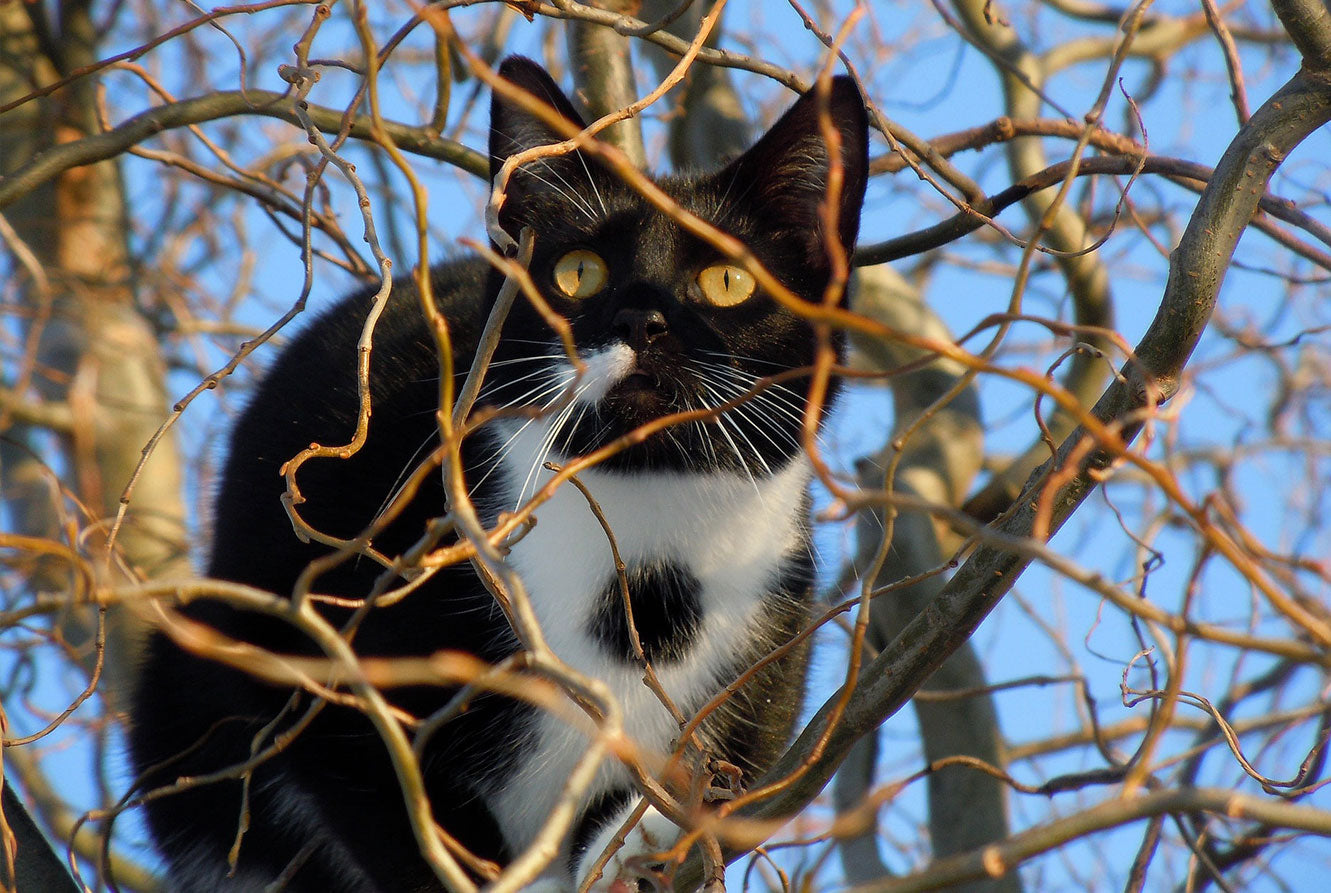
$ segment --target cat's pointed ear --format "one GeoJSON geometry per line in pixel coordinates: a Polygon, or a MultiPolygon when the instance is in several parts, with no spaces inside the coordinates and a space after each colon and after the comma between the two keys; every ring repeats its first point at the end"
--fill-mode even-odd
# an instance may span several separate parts
{"type": "MultiPolygon", "coordinates": [[[[540,216],[535,205],[540,205],[548,213],[551,208],[550,200],[559,200],[576,207],[586,207],[586,194],[594,192],[593,172],[599,173],[599,167],[576,151],[531,162],[517,170],[507,183],[505,200],[498,217],[504,229],[515,237],[522,226],[540,216]]],[[[489,145],[491,183],[509,157],[526,150],[563,141],[568,136],[536,114],[525,109],[496,90],[492,97],[489,145]]],[[[521,56],[508,56],[499,67],[498,74],[511,84],[549,106],[552,112],[580,130],[586,126],[568,98],[544,69],[533,61],[521,56]]]]}
{"type": "MultiPolygon", "coordinates": [[[[818,210],[827,193],[830,167],[828,143],[820,124],[820,102],[815,87],[799,99],[752,147],[718,174],[721,188],[746,202],[769,224],[807,253],[806,261],[819,269],[829,266],[825,228],[818,210]]],[[[852,252],[857,236],[868,171],[868,119],[862,96],[852,79],[843,76],[832,78],[825,106],[832,126],[839,136],[843,175],[839,196],[837,236],[844,251],[852,252]]]]}

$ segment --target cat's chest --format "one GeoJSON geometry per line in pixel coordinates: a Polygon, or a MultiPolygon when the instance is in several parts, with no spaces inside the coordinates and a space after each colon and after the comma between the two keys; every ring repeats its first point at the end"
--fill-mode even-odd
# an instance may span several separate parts
{"type": "MultiPolygon", "coordinates": [[[[704,659],[707,640],[739,631],[750,621],[792,553],[805,547],[805,496],[811,471],[802,454],[770,477],[755,478],[731,472],[604,472],[593,468],[578,475],[583,490],[565,482],[535,513],[535,526],[513,546],[508,559],[521,576],[550,647],[573,666],[601,675],[600,671],[629,663],[621,620],[625,584],[632,592],[634,623],[642,647],[659,670],[704,659]],[[626,569],[624,580],[616,573],[616,552],[626,569]]],[[[541,467],[533,474],[532,446],[524,433],[513,440],[497,471],[507,494],[535,492],[554,475],[541,467]]]]}
{"type": "MultiPolygon", "coordinates": [[[[606,684],[622,708],[625,732],[648,752],[667,753],[679,731],[669,711],[645,685],[641,667],[625,634],[623,588],[615,567],[616,549],[625,566],[637,636],[665,691],[687,717],[742,671],[756,627],[771,622],[772,600],[784,571],[808,549],[805,517],[809,466],[802,454],[768,479],[717,473],[612,473],[589,470],[578,476],[587,493],[567,483],[536,511],[536,526],[512,547],[508,560],[521,577],[549,646],[562,661],[606,684]]],[[[530,750],[498,792],[494,804],[505,827],[520,840],[532,834],[557,797],[559,779],[567,778],[586,746],[590,728],[573,728],[549,715],[539,715],[530,750]]],[[[510,494],[520,492],[533,462],[518,437],[497,472],[510,494]]],[[[592,793],[625,783],[621,767],[607,762],[592,793]]],[[[542,485],[551,473],[540,471],[542,485]]]]}

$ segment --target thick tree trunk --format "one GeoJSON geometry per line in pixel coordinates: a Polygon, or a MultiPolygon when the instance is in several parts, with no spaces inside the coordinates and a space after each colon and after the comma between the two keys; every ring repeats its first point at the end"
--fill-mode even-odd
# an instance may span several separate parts
{"type": "MultiPolygon", "coordinates": [[[[5,213],[11,234],[40,269],[44,282],[29,273],[24,294],[31,312],[23,322],[36,361],[17,371],[16,380],[4,382],[6,423],[25,421],[24,405],[44,410],[8,432],[20,442],[43,429],[32,419],[47,415],[66,421],[55,433],[62,445],[62,480],[72,481],[80,506],[93,517],[79,516],[79,553],[97,578],[184,576],[189,572],[179,454],[170,436],[159,441],[131,493],[110,555],[105,548],[125,490],[140,460],[143,449],[166,416],[165,366],[159,339],[138,306],[129,247],[125,197],[116,163],[106,162],[71,169],[12,205],[5,213]]],[[[0,104],[18,99],[96,60],[96,33],[86,4],[63,4],[59,18],[40,4],[0,5],[0,104]]],[[[95,79],[85,78],[5,113],[0,128],[0,174],[16,169],[47,148],[97,131],[95,79]]],[[[63,539],[50,479],[26,453],[11,447],[5,454],[7,488],[2,494],[18,529],[37,536],[63,539]]],[[[122,608],[108,617],[107,670],[102,691],[114,697],[125,688],[141,638],[141,621],[122,608]]],[[[95,613],[87,610],[69,612],[62,633],[92,662],[95,613]]],[[[30,582],[30,591],[69,591],[73,576],[68,567],[46,566],[30,582]]]]}

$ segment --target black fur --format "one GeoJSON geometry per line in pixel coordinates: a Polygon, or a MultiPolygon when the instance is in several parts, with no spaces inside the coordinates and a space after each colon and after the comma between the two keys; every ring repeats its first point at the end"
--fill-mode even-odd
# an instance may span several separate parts
{"type": "MultiPolygon", "coordinates": [[[[684,658],[701,620],[702,608],[700,603],[698,581],[685,569],[671,563],[661,562],[632,568],[626,572],[633,623],[645,658],[654,664],[672,663],[684,658]]],[[[595,602],[594,616],[589,619],[593,635],[611,655],[630,663],[638,661],[631,639],[628,617],[624,609],[621,585],[617,577],[607,585],[595,602]]]]}
{"type": "MultiPolygon", "coordinates": [[[[282,740],[279,753],[253,768],[248,791],[249,820],[234,873],[227,866],[242,810],[242,782],[232,776],[147,802],[147,822],[180,890],[257,890],[288,871],[287,889],[305,891],[432,891],[440,888],[413,840],[396,778],[380,738],[361,712],[325,704],[299,735],[284,737],[312,700],[185,651],[160,632],[151,639],[132,707],[131,756],[147,790],[243,764],[257,748],[282,740]]],[[[642,378],[614,391],[558,444],[566,456],[576,456],[700,398],[700,363],[716,363],[751,379],[813,362],[812,327],[762,295],[736,308],[715,309],[690,296],[699,266],[721,260],[714,249],[682,230],[590,159],[574,154],[517,174],[500,218],[511,234],[530,224],[537,234],[531,272],[555,310],[568,317],[580,348],[610,344],[621,310],[660,311],[667,334],[639,352],[642,378]],[[605,295],[575,306],[550,288],[554,261],[573,247],[594,247],[613,272],[605,295]]],[[[283,505],[282,465],[311,443],[344,444],[354,432],[357,404],[354,360],[371,293],[364,291],[344,299],[312,322],[276,357],[233,433],[218,499],[208,575],[287,596],[311,561],[329,554],[328,547],[296,538],[283,505]]],[[[300,468],[301,514],[318,531],[351,538],[368,528],[399,484],[437,445],[438,358],[412,283],[399,280],[375,331],[371,371],[373,411],[366,445],[350,459],[315,459],[300,468]]],[[[747,154],[717,173],[659,181],[682,206],[743,240],[776,276],[809,301],[820,301],[829,270],[816,210],[823,178],[814,103],[805,99],[747,154]]],[[[478,698],[430,737],[421,764],[437,822],[477,856],[502,864],[514,854],[480,791],[481,782],[505,777],[532,742],[534,712],[524,704],[492,696],[478,698]]],[[[359,655],[418,656],[456,649],[496,663],[519,647],[502,613],[466,564],[447,568],[394,606],[369,611],[352,640],[359,655]]],[[[799,451],[798,417],[809,385],[804,379],[787,382],[781,428],[736,411],[729,438],[714,424],[673,428],[619,453],[605,465],[616,473],[722,468],[760,476],[799,451]]],[[[703,733],[713,747],[753,775],[772,759],[788,736],[802,689],[804,655],[799,651],[761,673],[703,733]]],[[[650,660],[684,661],[700,607],[686,568],[634,568],[633,611],[650,660]]],[[[466,370],[501,278],[472,258],[439,266],[432,274],[433,295],[449,324],[458,370],[466,370]]],[[[854,86],[838,78],[831,93],[831,117],[842,133],[847,176],[839,225],[842,248],[853,247],[867,168],[865,116],[854,86]]],[[[505,405],[529,388],[518,379],[535,367],[518,362],[554,338],[536,311],[520,298],[507,322],[481,402],[505,405]]],[[[318,649],[281,621],[205,599],[181,608],[187,619],[276,653],[314,655],[318,649]]],[[[806,618],[812,568],[802,553],[772,589],[772,623],[735,647],[734,674],[796,632],[806,618]]],[[[400,556],[446,508],[438,472],[427,474],[405,510],[373,538],[378,553],[400,556]]],[[[560,138],[535,118],[496,99],[491,146],[495,169],[513,152],[560,138]]],[[[354,556],[318,574],[312,591],[363,598],[383,571],[374,560],[354,556]]],[[[570,105],[544,72],[527,60],[509,59],[500,72],[580,125],[570,105]]],[[[619,657],[630,654],[617,583],[610,584],[590,622],[619,657]]],[[[424,718],[447,704],[455,691],[421,686],[387,691],[394,706],[424,718]]],[[[496,439],[478,434],[463,444],[463,463],[470,481],[489,480],[496,439]]],[[[600,793],[579,822],[582,846],[628,794],[618,790],[600,793]]],[[[488,522],[507,504],[486,484],[474,495],[488,522]]],[[[347,621],[350,610],[325,606],[320,609],[335,625],[347,621]]]]}

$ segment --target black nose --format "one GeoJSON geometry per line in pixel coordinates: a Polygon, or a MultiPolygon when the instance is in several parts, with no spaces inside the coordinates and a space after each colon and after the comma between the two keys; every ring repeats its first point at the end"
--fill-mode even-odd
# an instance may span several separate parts
{"type": "Polygon", "coordinates": [[[645,347],[668,333],[667,321],[662,312],[654,309],[632,308],[622,308],[616,313],[611,326],[612,332],[636,349],[645,347]]]}

